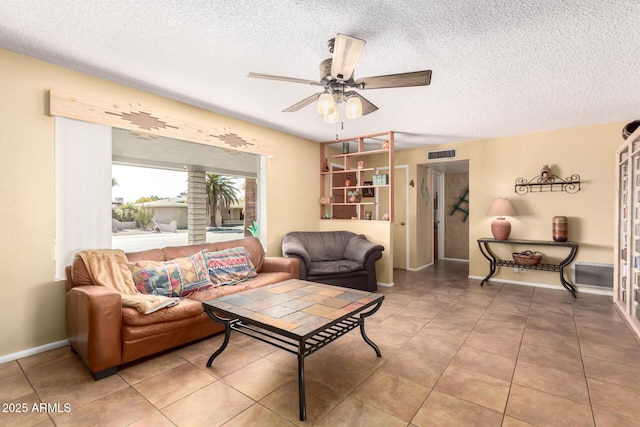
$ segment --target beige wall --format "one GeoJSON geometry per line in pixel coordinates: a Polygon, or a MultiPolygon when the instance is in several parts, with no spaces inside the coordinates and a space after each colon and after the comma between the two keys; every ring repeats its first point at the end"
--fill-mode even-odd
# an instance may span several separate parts
{"type": "MultiPolygon", "coordinates": [[[[135,102],[153,109],[165,111],[179,119],[210,123],[214,126],[231,126],[243,133],[253,133],[276,144],[276,154],[267,161],[267,254],[279,256],[282,237],[289,231],[345,228],[363,233],[385,246],[385,257],[379,267],[379,281],[389,283],[393,279],[388,257],[393,252],[388,223],[373,221],[367,224],[344,221],[320,221],[318,213],[319,165],[317,144],[286,134],[222,116],[147,93],[5,51],[0,49],[0,118],[0,139],[2,146],[0,161],[0,234],[3,243],[0,248],[3,269],[2,291],[5,303],[0,313],[3,332],[0,336],[0,356],[66,339],[64,320],[64,283],[54,281],[54,143],[53,118],[47,115],[47,90],[55,88],[97,99],[124,103],[135,102]]],[[[473,196],[469,224],[470,276],[485,276],[488,265],[477,249],[476,239],[489,235],[490,218],[484,215],[491,200],[499,196],[509,197],[520,215],[512,220],[514,238],[551,239],[551,218],[555,215],[568,216],[570,239],[581,243],[577,261],[613,263],[614,152],[621,143],[620,130],[625,123],[617,123],[435,147],[429,149],[458,147],[459,159],[469,159],[470,192],[473,196]],[[529,178],[537,174],[543,164],[550,164],[554,173],[563,177],[577,172],[583,178],[583,190],[577,194],[555,193],[516,195],[513,188],[516,177],[529,178]]],[[[410,192],[410,251],[410,268],[419,268],[432,262],[432,200],[421,200],[420,185],[423,176],[431,187],[431,178],[424,169],[427,147],[396,152],[396,165],[409,164],[409,177],[417,184],[410,192]]],[[[498,278],[558,285],[557,273],[529,272],[518,275],[508,271],[499,271],[498,278]]]]}
{"type": "Polygon", "coordinates": [[[54,120],[48,114],[48,89],[53,88],[95,99],[123,103],[138,103],[155,111],[162,111],[177,119],[206,123],[219,128],[230,126],[242,134],[254,134],[262,139],[273,141],[276,146],[275,156],[267,160],[267,255],[281,255],[281,236],[293,229],[318,229],[318,192],[319,184],[318,145],[313,142],[185,105],[181,103],[9,52],[0,49],[0,118],[0,140],[3,148],[0,157],[0,235],[3,243],[0,247],[3,274],[1,287],[5,303],[0,311],[0,324],[4,325],[0,338],[0,356],[14,353],[66,339],[64,323],[64,282],[54,280],[54,120]]]}
{"type": "MultiPolygon", "coordinates": [[[[614,220],[614,161],[616,148],[622,144],[621,131],[626,122],[613,123],[509,137],[438,146],[429,146],[428,149],[458,148],[458,160],[469,159],[469,180],[471,199],[469,221],[469,241],[470,277],[484,277],[488,272],[488,262],[482,257],[476,242],[478,238],[491,237],[490,224],[493,218],[487,217],[485,213],[494,197],[508,197],[512,202],[519,216],[510,219],[512,224],[511,239],[551,240],[551,220],[554,215],[563,215],[569,218],[569,239],[578,242],[580,246],[576,261],[613,264],[614,220]],[[553,173],[564,178],[572,174],[580,174],[582,181],[582,190],[576,194],[558,192],[517,195],[514,190],[515,179],[519,177],[529,179],[537,175],[544,164],[550,165],[553,173]]],[[[560,286],[557,273],[533,271],[518,273],[502,268],[495,277],[506,280],[560,286]]],[[[396,163],[426,164],[426,148],[399,151],[396,155],[396,163]]],[[[565,254],[544,249],[543,253],[551,259],[557,259],[565,254]]],[[[523,249],[507,244],[503,251],[505,257],[509,257],[511,252],[523,249]]],[[[416,238],[432,240],[432,228],[427,228],[427,236],[420,235],[416,238]]]]}

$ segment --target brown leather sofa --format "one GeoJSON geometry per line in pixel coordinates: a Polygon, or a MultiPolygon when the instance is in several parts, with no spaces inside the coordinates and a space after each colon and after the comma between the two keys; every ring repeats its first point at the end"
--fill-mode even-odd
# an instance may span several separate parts
{"type": "Polygon", "coordinates": [[[214,322],[204,313],[202,302],[213,298],[299,277],[298,260],[280,257],[266,257],[259,239],[247,238],[226,242],[155,249],[125,254],[129,262],[145,260],[164,261],[190,255],[205,249],[216,251],[241,246],[247,249],[258,274],[255,278],[230,286],[223,286],[196,292],[181,300],[179,304],[146,315],[131,307],[122,307],[120,294],[111,288],[94,284],[81,258],[76,256],[71,266],[66,268],[66,327],[71,348],[87,365],[96,380],[115,374],[120,365],[224,331],[223,326],[214,322]]]}

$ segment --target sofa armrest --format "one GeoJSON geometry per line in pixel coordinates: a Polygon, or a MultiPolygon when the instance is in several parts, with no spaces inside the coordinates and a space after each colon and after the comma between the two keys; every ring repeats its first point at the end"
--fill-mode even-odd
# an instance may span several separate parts
{"type": "Polygon", "coordinates": [[[311,259],[309,254],[304,245],[299,239],[290,235],[284,237],[282,244],[282,252],[285,257],[296,257],[300,259],[304,263],[306,267],[309,267],[311,263],[311,259]]]}
{"type": "MultiPolygon", "coordinates": [[[[384,251],[384,246],[368,241],[364,235],[360,234],[350,238],[347,242],[344,255],[345,259],[366,263],[368,258],[373,254],[384,251]]],[[[381,254],[376,259],[376,260],[380,258],[381,254]]]]}
{"type": "Polygon", "coordinates": [[[71,346],[88,366],[94,377],[101,372],[118,366],[122,359],[122,306],[120,294],[115,290],[101,286],[86,285],[73,287],[66,294],[66,325],[68,338],[71,346]]]}
{"type": "Polygon", "coordinates": [[[293,278],[298,279],[300,274],[299,263],[299,259],[295,258],[275,257],[265,257],[261,271],[266,272],[285,272],[291,274],[293,278]]]}

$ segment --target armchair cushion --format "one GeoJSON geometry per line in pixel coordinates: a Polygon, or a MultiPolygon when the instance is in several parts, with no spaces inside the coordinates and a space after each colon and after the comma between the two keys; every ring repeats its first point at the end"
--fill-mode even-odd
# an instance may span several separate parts
{"type": "Polygon", "coordinates": [[[325,275],[341,273],[347,273],[360,270],[364,270],[364,263],[343,259],[343,260],[312,262],[308,272],[309,275],[325,275]]]}

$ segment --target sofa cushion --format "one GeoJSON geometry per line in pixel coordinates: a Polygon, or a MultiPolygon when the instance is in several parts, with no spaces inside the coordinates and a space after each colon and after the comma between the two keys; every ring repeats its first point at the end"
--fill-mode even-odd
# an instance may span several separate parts
{"type": "Polygon", "coordinates": [[[208,273],[211,281],[215,286],[227,285],[231,285],[253,278],[257,276],[256,270],[251,260],[249,252],[243,247],[237,247],[211,252],[206,252],[208,273]]]}
{"type": "Polygon", "coordinates": [[[242,246],[249,252],[252,262],[258,273],[262,272],[262,267],[265,255],[261,242],[256,238],[251,237],[242,239],[220,242],[182,246],[166,247],[163,249],[164,253],[164,260],[170,260],[179,257],[190,255],[205,249],[210,252],[233,248],[242,246]]]}
{"type": "Polygon", "coordinates": [[[172,260],[160,262],[147,260],[143,260],[128,264],[133,276],[134,282],[139,292],[170,297],[177,297],[186,296],[203,288],[213,287],[207,269],[207,264],[204,250],[189,256],[177,258],[172,260]]]}
{"type": "Polygon", "coordinates": [[[316,276],[317,275],[327,275],[339,273],[347,273],[355,271],[364,270],[364,263],[344,259],[343,260],[316,262],[312,262],[311,266],[308,270],[308,275],[316,276]]]}
{"type": "Polygon", "coordinates": [[[182,319],[186,319],[198,316],[203,312],[202,304],[196,301],[186,298],[181,300],[179,304],[146,315],[131,307],[122,307],[122,320],[124,325],[142,326],[158,324],[159,323],[170,322],[182,319]]]}

